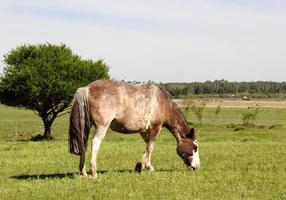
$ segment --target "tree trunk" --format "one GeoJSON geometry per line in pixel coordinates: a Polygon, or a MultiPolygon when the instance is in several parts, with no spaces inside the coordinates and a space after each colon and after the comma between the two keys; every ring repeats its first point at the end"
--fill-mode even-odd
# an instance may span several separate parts
{"type": "Polygon", "coordinates": [[[50,117],[45,117],[47,118],[42,118],[44,125],[44,130],[43,139],[49,140],[53,139],[52,135],[51,134],[51,126],[54,120],[54,118],[50,119],[48,118],[50,117]]]}
{"type": "Polygon", "coordinates": [[[47,124],[45,124],[45,129],[44,136],[43,134],[44,139],[50,140],[54,138],[52,137],[51,132],[51,125],[47,124]]]}
{"type": "Polygon", "coordinates": [[[59,112],[63,111],[64,109],[64,107],[63,107],[56,112],[57,111],[55,111],[47,113],[48,112],[39,112],[39,115],[42,119],[44,126],[44,132],[42,136],[42,139],[50,140],[54,139],[53,138],[51,134],[51,128],[52,124],[57,116],[59,112]]]}

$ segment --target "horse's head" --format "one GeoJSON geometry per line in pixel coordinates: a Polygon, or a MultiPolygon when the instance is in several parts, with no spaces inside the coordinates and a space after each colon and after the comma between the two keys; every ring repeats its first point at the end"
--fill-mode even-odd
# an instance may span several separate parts
{"type": "Polygon", "coordinates": [[[190,132],[188,133],[186,138],[183,138],[181,143],[177,146],[177,152],[178,154],[183,160],[189,170],[194,170],[199,168],[200,166],[199,149],[198,142],[195,138],[195,132],[194,128],[191,128],[190,132]]]}

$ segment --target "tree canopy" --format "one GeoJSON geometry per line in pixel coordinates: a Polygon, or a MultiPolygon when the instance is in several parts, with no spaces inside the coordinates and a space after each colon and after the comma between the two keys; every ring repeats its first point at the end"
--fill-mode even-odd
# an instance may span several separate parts
{"type": "Polygon", "coordinates": [[[64,111],[69,105],[77,88],[85,85],[97,79],[109,79],[109,73],[108,75],[109,67],[101,60],[94,61],[90,59],[86,60],[77,55],[73,54],[71,49],[65,45],[55,45],[46,43],[35,45],[24,45],[13,49],[4,56],[4,61],[5,65],[4,72],[0,79],[0,103],[11,106],[23,107],[34,110],[42,119],[45,127],[44,138],[51,138],[50,128],[54,120],[60,112],[64,111]]]}

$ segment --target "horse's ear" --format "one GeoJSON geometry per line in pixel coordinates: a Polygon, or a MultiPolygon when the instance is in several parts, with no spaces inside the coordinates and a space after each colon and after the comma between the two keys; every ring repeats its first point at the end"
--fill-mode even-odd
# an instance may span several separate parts
{"type": "Polygon", "coordinates": [[[189,134],[187,136],[192,139],[195,139],[195,129],[193,128],[191,128],[189,134]]]}

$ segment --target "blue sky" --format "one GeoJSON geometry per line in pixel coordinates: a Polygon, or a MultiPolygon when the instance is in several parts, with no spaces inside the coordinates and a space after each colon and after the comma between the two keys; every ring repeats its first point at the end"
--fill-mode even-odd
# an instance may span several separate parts
{"type": "MultiPolygon", "coordinates": [[[[13,48],[23,44],[34,44],[48,42],[57,44],[64,43],[71,47],[75,53],[80,55],[84,58],[103,59],[110,67],[111,77],[118,80],[127,80],[173,82],[186,82],[222,79],[233,81],[251,81],[262,80],[285,81],[286,67],[286,0],[239,0],[235,1],[219,0],[196,1],[192,0],[120,0],[74,1],[53,0],[47,1],[31,0],[23,1],[11,0],[0,2],[0,45],[0,55],[3,60],[3,55],[13,48]]],[[[0,66],[0,73],[4,66],[3,61],[0,66]]]]}

